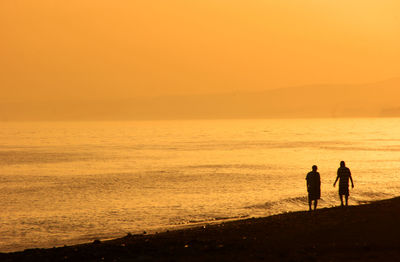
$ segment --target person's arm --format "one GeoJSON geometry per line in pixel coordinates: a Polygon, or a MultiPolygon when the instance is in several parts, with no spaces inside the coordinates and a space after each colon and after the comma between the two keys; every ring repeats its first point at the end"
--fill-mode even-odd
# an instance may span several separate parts
{"type": "Polygon", "coordinates": [[[338,175],[333,185],[335,187],[336,184],[339,178],[339,177],[338,175]]]}
{"type": "Polygon", "coordinates": [[[335,181],[333,185],[335,187],[336,184],[339,178],[339,169],[337,175],[337,176],[335,181]]]}
{"type": "Polygon", "coordinates": [[[349,171],[349,176],[352,186],[352,188],[354,188],[354,184],[353,181],[350,170],[349,171]]]}
{"type": "Polygon", "coordinates": [[[309,187],[309,178],[308,180],[309,176],[307,173],[306,180],[306,184],[307,190],[309,187]]]}

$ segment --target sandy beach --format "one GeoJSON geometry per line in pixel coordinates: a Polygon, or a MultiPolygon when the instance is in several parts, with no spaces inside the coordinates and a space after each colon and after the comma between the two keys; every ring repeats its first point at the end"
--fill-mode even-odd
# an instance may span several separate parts
{"type": "Polygon", "coordinates": [[[32,249],[21,252],[7,253],[0,254],[0,261],[379,261],[398,261],[400,257],[400,198],[395,198],[358,206],[340,207],[321,209],[314,212],[303,211],[283,214],[267,217],[242,220],[154,234],[129,235],[119,239],[104,241],[96,241],[87,244],[46,249],[32,249]]]}

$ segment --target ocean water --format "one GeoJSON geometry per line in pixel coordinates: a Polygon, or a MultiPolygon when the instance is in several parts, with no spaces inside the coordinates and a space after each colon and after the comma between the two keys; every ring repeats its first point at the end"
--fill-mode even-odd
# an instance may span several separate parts
{"type": "Polygon", "coordinates": [[[355,187],[350,193],[350,204],[362,204],[372,200],[384,199],[400,195],[400,118],[382,119],[313,119],[283,120],[228,120],[113,122],[4,122],[0,124],[0,251],[5,252],[38,247],[50,247],[124,236],[128,233],[153,232],[205,223],[211,223],[231,219],[264,216],[285,212],[308,209],[306,196],[305,177],[314,164],[318,165],[322,183],[322,198],[318,207],[331,207],[339,204],[337,188],[332,188],[339,162],[345,160],[353,175],[355,187]]]}

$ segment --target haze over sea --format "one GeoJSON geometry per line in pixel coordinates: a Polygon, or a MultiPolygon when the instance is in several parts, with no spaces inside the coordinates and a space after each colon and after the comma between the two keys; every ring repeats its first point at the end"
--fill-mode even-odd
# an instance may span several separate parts
{"type": "Polygon", "coordinates": [[[87,242],[96,239],[119,237],[129,232],[135,233],[160,231],[194,224],[250,217],[264,216],[283,212],[307,209],[305,177],[314,164],[318,165],[322,183],[322,200],[318,207],[330,207],[338,204],[337,188],[332,187],[340,161],[345,160],[353,175],[355,187],[350,193],[350,204],[358,204],[400,195],[400,118],[376,118],[350,119],[219,120],[114,122],[2,122],[0,132],[0,252],[87,242]]]}

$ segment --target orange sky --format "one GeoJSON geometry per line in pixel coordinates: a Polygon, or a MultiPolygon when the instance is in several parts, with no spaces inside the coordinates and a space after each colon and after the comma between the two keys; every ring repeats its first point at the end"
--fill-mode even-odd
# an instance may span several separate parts
{"type": "Polygon", "coordinates": [[[286,86],[341,83],[351,84],[372,82],[400,76],[400,0],[251,0],[247,1],[227,0],[137,0],[2,0],[0,4],[0,101],[71,99],[101,99],[176,94],[199,94],[262,90],[286,86]]]}

